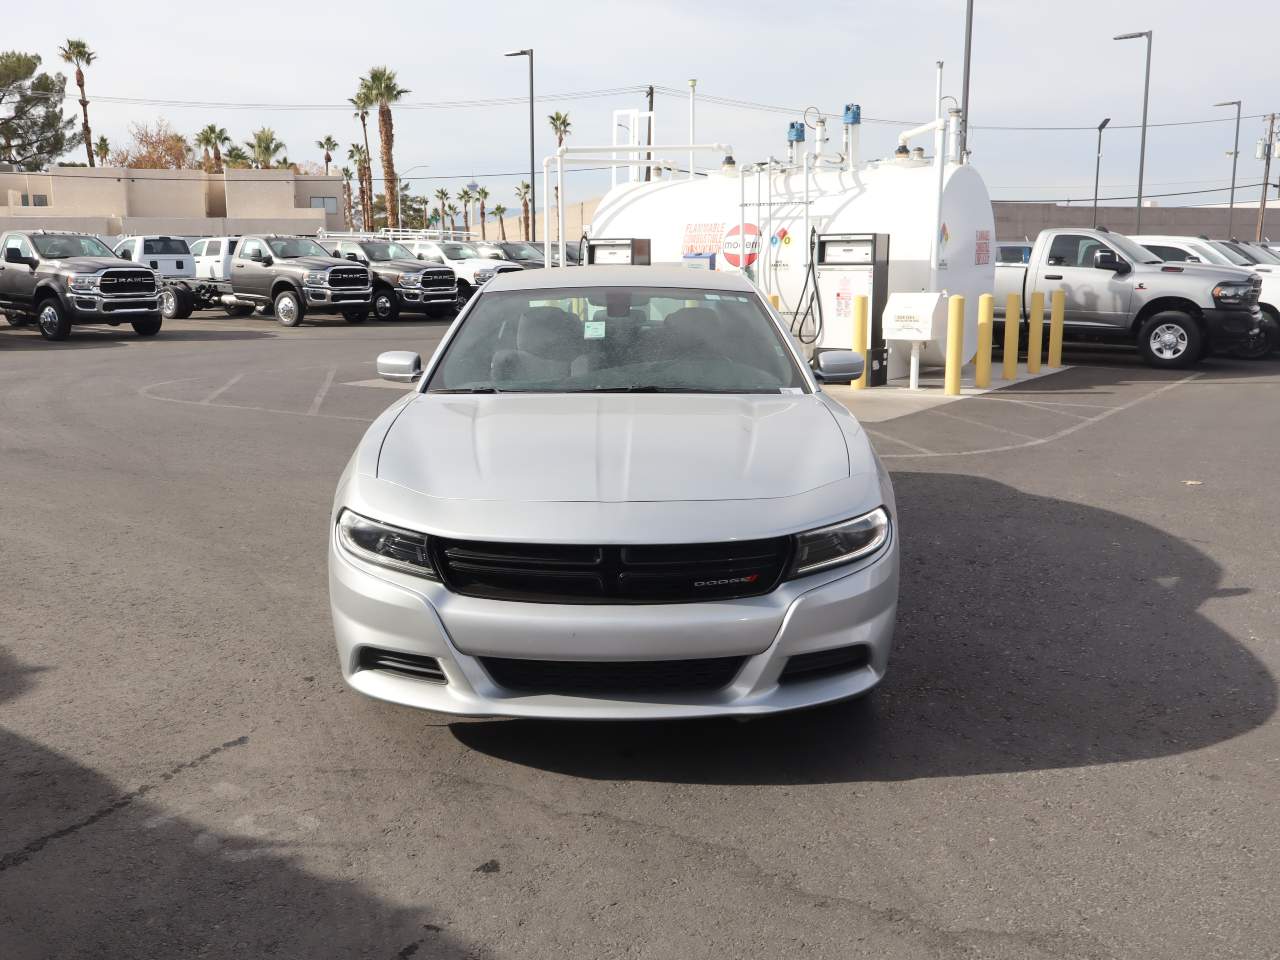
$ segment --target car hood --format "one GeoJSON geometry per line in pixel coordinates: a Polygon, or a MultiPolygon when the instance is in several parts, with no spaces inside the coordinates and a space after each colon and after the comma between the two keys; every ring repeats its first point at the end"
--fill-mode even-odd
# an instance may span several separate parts
{"type": "Polygon", "coordinates": [[[1166,276],[1176,276],[1180,275],[1208,280],[1230,280],[1244,279],[1255,272],[1245,267],[1211,264],[1201,264],[1186,262],[1177,263],[1145,264],[1144,268],[1154,274],[1162,274],[1166,276]],[[1167,267],[1181,268],[1175,273],[1164,273],[1167,267]]]}
{"type": "Polygon", "coordinates": [[[852,459],[840,425],[816,395],[523,395],[519,396],[420,394],[407,404],[383,438],[376,477],[437,499],[509,502],[597,502],[720,501],[792,497],[876,468],[868,446],[852,459]]]}
{"type": "Polygon", "coordinates": [[[510,261],[488,258],[467,258],[469,259],[447,261],[450,265],[464,266],[470,269],[491,269],[497,271],[523,269],[520,265],[510,261]]]}
{"type": "Polygon", "coordinates": [[[150,272],[150,266],[132,261],[114,257],[98,257],[82,256],[80,257],[61,258],[53,262],[65,269],[79,273],[95,273],[103,270],[116,268],[125,269],[141,269],[150,272]]]}
{"type": "Polygon", "coordinates": [[[434,269],[444,269],[441,265],[415,259],[396,258],[391,260],[374,262],[370,265],[372,269],[379,271],[392,271],[402,273],[414,273],[434,269]]]}
{"type": "Polygon", "coordinates": [[[364,268],[362,264],[343,259],[323,256],[302,256],[290,258],[275,257],[275,264],[291,265],[308,270],[321,270],[339,266],[364,268]]]}

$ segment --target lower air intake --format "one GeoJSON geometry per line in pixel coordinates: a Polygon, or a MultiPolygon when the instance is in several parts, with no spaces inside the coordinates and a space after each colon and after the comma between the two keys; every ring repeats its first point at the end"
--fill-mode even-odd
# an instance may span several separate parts
{"type": "Polygon", "coordinates": [[[575,695],[680,693],[718,690],[732,682],[746,658],[738,657],[652,661],[561,661],[482,657],[480,662],[496,684],[508,689],[530,693],[575,695]]]}
{"type": "Polygon", "coordinates": [[[371,647],[360,648],[357,658],[357,670],[377,670],[394,673],[419,679],[443,683],[447,683],[447,679],[440,667],[436,658],[379,649],[371,647]]]}
{"type": "Polygon", "coordinates": [[[817,679],[856,671],[867,667],[870,662],[870,648],[864,644],[849,646],[797,655],[789,658],[779,679],[780,683],[817,679]]]}

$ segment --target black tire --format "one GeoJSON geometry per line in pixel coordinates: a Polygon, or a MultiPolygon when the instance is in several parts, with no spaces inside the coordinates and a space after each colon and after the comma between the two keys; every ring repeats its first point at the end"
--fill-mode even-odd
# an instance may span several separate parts
{"type": "Polygon", "coordinates": [[[69,336],[71,328],[71,320],[66,310],[56,296],[48,296],[36,304],[36,322],[42,336],[46,339],[52,341],[63,341],[69,336]]]}
{"type": "Polygon", "coordinates": [[[1160,369],[1181,369],[1197,363],[1204,354],[1205,344],[1203,333],[1195,319],[1185,312],[1173,310],[1157,312],[1145,321],[1139,331],[1136,344],[1140,354],[1148,365],[1160,369]]]}
{"type": "Polygon", "coordinates": [[[167,320],[189,318],[194,308],[194,297],[187,288],[179,286],[170,286],[161,290],[160,295],[161,313],[163,318],[167,320]]]}
{"type": "Polygon", "coordinates": [[[345,321],[350,324],[361,324],[365,322],[369,315],[369,311],[367,307],[361,307],[348,309],[341,311],[345,321]]]}
{"type": "Polygon", "coordinates": [[[401,311],[399,300],[394,290],[388,287],[381,287],[374,290],[371,306],[372,315],[376,320],[390,322],[399,319],[401,311]]]}
{"type": "Polygon", "coordinates": [[[291,288],[287,288],[279,291],[275,296],[273,302],[273,311],[280,324],[287,327],[296,327],[301,323],[305,315],[305,308],[302,300],[298,293],[291,288]]]}
{"type": "Polygon", "coordinates": [[[253,305],[224,305],[224,310],[227,316],[235,318],[244,318],[249,316],[253,313],[254,309],[253,305]]]}
{"type": "Polygon", "coordinates": [[[5,315],[7,321],[10,326],[16,328],[28,325],[32,322],[30,317],[26,315],[13,313],[5,315]]]}
{"type": "Polygon", "coordinates": [[[131,325],[138,336],[145,337],[155,336],[161,329],[163,320],[163,316],[155,316],[132,321],[131,325]]]}
{"type": "Polygon", "coordinates": [[[458,310],[467,304],[475,292],[475,288],[465,281],[459,280],[457,284],[457,300],[458,310]]]}
{"type": "Polygon", "coordinates": [[[1264,308],[1259,331],[1250,341],[1232,346],[1228,354],[1233,357],[1254,360],[1265,358],[1280,347],[1280,324],[1270,310],[1264,308]]]}
{"type": "Polygon", "coordinates": [[[185,287],[177,287],[179,306],[178,311],[176,315],[176,319],[186,319],[190,317],[195,308],[195,297],[191,290],[185,287]]]}

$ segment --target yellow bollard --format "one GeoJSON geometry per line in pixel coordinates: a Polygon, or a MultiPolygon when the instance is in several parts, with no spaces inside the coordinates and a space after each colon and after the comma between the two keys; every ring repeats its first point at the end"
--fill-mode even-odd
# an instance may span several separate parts
{"type": "Polygon", "coordinates": [[[975,386],[979,388],[989,388],[991,381],[991,360],[993,337],[994,298],[992,294],[984,294],[979,297],[978,318],[978,343],[975,361],[975,386]]]}
{"type": "Polygon", "coordinates": [[[1062,359],[1063,332],[1065,309],[1065,292],[1060,289],[1051,293],[1051,313],[1048,358],[1048,367],[1053,368],[1059,368],[1063,366],[1062,359]]]}
{"type": "Polygon", "coordinates": [[[963,343],[965,298],[960,295],[954,295],[949,298],[949,306],[947,328],[946,359],[944,381],[944,394],[950,396],[959,396],[961,388],[961,374],[963,343]]]}
{"type": "Polygon", "coordinates": [[[1027,371],[1030,375],[1040,371],[1042,351],[1044,318],[1044,293],[1037,291],[1032,294],[1029,313],[1029,324],[1027,348],[1027,371]]]}
{"type": "Polygon", "coordinates": [[[852,389],[865,389],[868,384],[868,370],[869,366],[868,347],[868,318],[869,304],[868,297],[863,294],[853,297],[852,306],[853,334],[852,349],[863,357],[864,363],[862,373],[852,384],[852,389]]]}
{"type": "Polygon", "coordinates": [[[771,304],[777,311],[780,307],[780,296],[776,294],[770,294],[768,298],[771,304]]]}
{"type": "Polygon", "coordinates": [[[1019,294],[1011,293],[1008,297],[1004,325],[1004,336],[1002,378],[1006,380],[1015,380],[1016,376],[1021,316],[1021,298],[1019,294]]]}

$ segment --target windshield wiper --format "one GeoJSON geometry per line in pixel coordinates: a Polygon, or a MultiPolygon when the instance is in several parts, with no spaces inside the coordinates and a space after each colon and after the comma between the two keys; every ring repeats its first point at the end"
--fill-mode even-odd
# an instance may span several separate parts
{"type": "Polygon", "coordinates": [[[485,387],[461,388],[435,389],[426,391],[430,393],[451,394],[494,394],[504,392],[492,386],[483,386],[485,387]]]}

